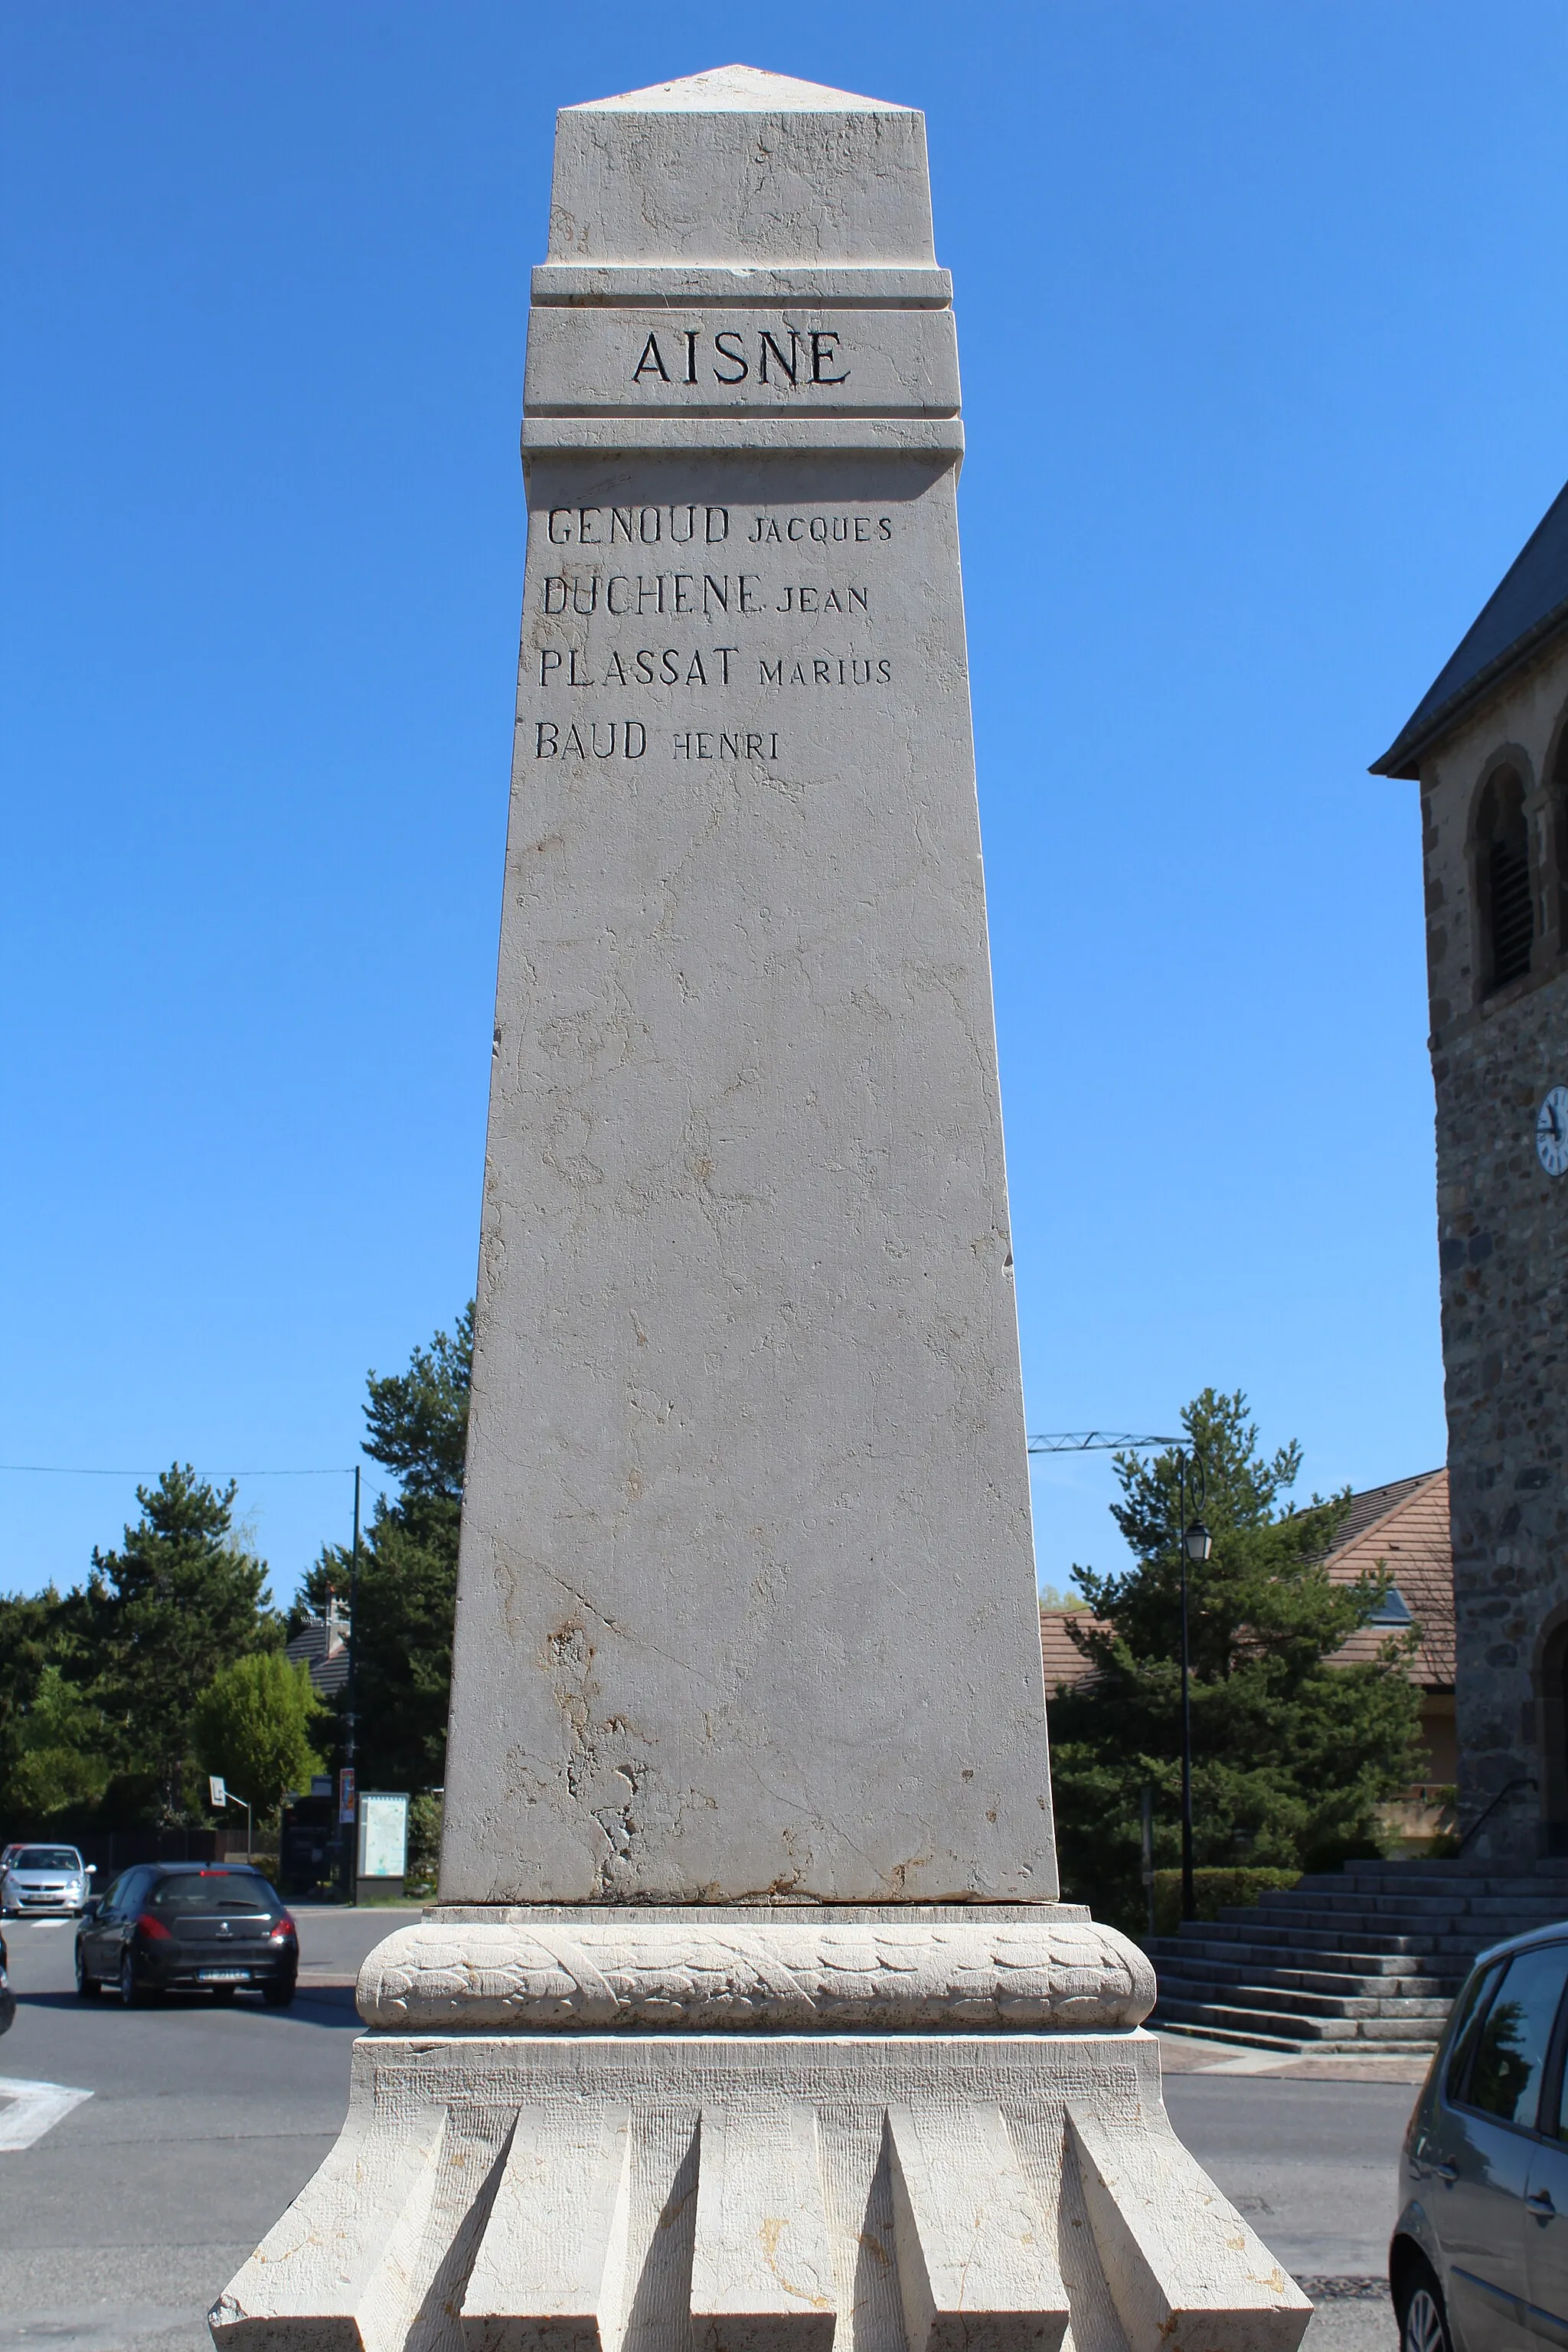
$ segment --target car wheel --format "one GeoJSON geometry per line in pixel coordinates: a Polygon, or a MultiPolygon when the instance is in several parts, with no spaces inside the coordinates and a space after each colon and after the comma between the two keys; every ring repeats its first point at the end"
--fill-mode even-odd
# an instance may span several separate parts
{"type": "Polygon", "coordinates": [[[136,1979],[132,1954],[128,1948],[122,1956],[118,1982],[120,1998],[122,2005],[128,2008],[142,2006],[146,1997],[144,1990],[136,1979]]]}
{"type": "Polygon", "coordinates": [[[100,1982],[87,1971],[81,1946],[78,1943],[75,1949],[75,1975],[76,1990],[79,1997],[85,1999],[96,1997],[102,1991],[100,1982]]]}
{"type": "Polygon", "coordinates": [[[267,1983],[262,1987],[264,2003],[273,2008],[285,2008],[292,2004],[297,1988],[292,1979],[279,1982],[267,1983]]]}
{"type": "Polygon", "coordinates": [[[1435,2276],[1425,2263],[1412,2268],[1400,2302],[1400,2352],[1453,2352],[1442,2295],[1435,2276]]]}

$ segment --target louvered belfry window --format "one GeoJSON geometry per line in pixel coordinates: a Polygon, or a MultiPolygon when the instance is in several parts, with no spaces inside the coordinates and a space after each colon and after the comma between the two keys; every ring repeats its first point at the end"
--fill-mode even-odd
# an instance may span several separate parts
{"type": "Polygon", "coordinates": [[[1489,853],[1493,987],[1500,987],[1527,973],[1531,968],[1533,929],[1531,882],[1527,847],[1495,838],[1489,853]]]}
{"type": "Polygon", "coordinates": [[[1483,900],[1485,991],[1490,993],[1531,971],[1535,929],[1528,827],[1521,780],[1510,768],[1501,768],[1489,778],[1478,810],[1477,877],[1483,900]]]}

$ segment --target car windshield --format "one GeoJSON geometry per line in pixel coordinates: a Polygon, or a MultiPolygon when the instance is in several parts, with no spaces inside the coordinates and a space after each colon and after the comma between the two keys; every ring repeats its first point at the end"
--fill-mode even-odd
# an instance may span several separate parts
{"type": "Polygon", "coordinates": [[[171,1877],[160,1883],[151,1900],[156,1909],[221,1910],[229,1913],[270,1911],[280,1906],[269,1885],[257,1872],[214,1869],[171,1877]]]}
{"type": "Polygon", "coordinates": [[[79,1855],[75,1850],[68,1847],[33,1846],[21,1848],[13,1856],[9,1866],[16,1870],[79,1872],[81,1866],[79,1855]]]}

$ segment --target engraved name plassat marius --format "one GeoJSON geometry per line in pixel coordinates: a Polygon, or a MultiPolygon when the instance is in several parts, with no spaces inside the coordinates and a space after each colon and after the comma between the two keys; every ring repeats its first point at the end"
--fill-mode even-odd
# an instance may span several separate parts
{"type": "Polygon", "coordinates": [[[637,761],[662,746],[671,759],[773,762],[780,757],[779,704],[800,695],[893,686],[896,664],[876,643],[878,557],[898,536],[898,518],[872,508],[763,509],[690,503],[550,507],[541,518],[549,548],[563,551],[538,578],[531,600],[536,622],[531,679],[550,715],[531,711],[523,720],[535,760],[637,761]],[[662,724],[687,697],[718,691],[746,695],[747,721],[734,725],[662,724]],[[580,698],[595,690],[634,698],[613,709],[580,698]]]}

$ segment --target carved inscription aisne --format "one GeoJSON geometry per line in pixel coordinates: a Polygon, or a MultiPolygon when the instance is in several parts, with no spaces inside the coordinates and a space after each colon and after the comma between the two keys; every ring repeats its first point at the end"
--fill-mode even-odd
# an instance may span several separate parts
{"type": "Polygon", "coordinates": [[[803,332],[793,326],[757,329],[753,344],[750,330],[727,328],[707,332],[701,327],[669,331],[663,337],[648,331],[630,374],[634,385],[648,382],[695,386],[710,381],[731,387],[750,381],[788,391],[844,384],[851,373],[840,350],[841,335],[837,330],[814,329],[803,332]]]}

